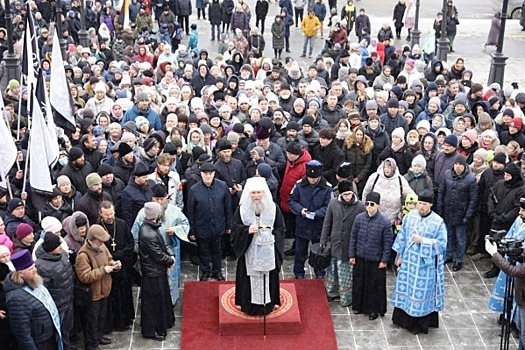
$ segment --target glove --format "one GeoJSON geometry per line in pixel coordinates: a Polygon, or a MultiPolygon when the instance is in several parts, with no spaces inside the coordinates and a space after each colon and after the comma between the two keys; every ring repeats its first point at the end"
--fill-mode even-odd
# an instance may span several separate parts
{"type": "Polygon", "coordinates": [[[496,253],[497,253],[497,247],[496,243],[491,242],[488,238],[485,243],[485,248],[488,253],[492,256],[496,253]]]}

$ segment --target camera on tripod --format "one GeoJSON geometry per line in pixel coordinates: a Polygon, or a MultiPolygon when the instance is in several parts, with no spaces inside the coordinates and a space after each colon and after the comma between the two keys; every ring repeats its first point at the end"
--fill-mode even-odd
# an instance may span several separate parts
{"type": "Polygon", "coordinates": [[[525,260],[524,249],[523,245],[525,240],[518,240],[511,238],[505,238],[507,231],[505,230],[498,230],[490,229],[491,235],[486,237],[491,243],[496,243],[498,251],[502,256],[506,256],[518,262],[523,263],[525,260]]]}

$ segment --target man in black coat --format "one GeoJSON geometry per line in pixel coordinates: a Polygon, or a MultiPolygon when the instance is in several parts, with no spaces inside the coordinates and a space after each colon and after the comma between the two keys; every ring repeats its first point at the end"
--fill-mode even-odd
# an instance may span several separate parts
{"type": "Polygon", "coordinates": [[[82,136],[80,141],[85,161],[92,165],[92,170],[97,171],[99,166],[101,163],[103,158],[103,154],[97,150],[97,140],[93,134],[86,134],[82,136]]]}
{"type": "Polygon", "coordinates": [[[114,164],[113,169],[114,176],[119,179],[125,184],[127,184],[131,177],[135,166],[135,159],[134,155],[133,148],[126,143],[125,142],[121,142],[118,147],[118,151],[119,155],[114,164]]]}
{"type": "Polygon", "coordinates": [[[75,189],[81,193],[85,194],[88,188],[85,181],[87,175],[93,172],[92,165],[86,161],[84,157],[84,153],[81,149],[76,147],[72,147],[69,152],[68,157],[68,162],[61,171],[59,175],[67,175],[75,189]]]}
{"type": "Polygon", "coordinates": [[[18,341],[19,348],[24,349],[57,349],[57,342],[62,340],[58,335],[60,324],[60,318],[58,310],[48,290],[43,284],[43,279],[37,272],[29,250],[22,250],[12,255],[11,259],[16,271],[10,273],[4,281],[3,287],[6,294],[7,309],[11,325],[17,325],[11,328],[18,341]],[[46,301],[45,305],[39,298],[46,301]]]}
{"type": "Polygon", "coordinates": [[[317,160],[323,164],[322,176],[334,187],[338,182],[336,178],[336,174],[339,166],[344,160],[344,156],[342,151],[334,141],[336,134],[334,130],[329,128],[319,131],[319,140],[320,144],[313,149],[312,155],[312,159],[317,160]]]}
{"type": "Polygon", "coordinates": [[[56,305],[60,315],[62,337],[64,345],[64,350],[70,349],[69,335],[73,325],[73,305],[74,273],[67,254],[61,247],[61,241],[59,236],[51,232],[46,232],[43,242],[36,250],[36,257],[35,266],[38,272],[44,281],[44,285],[49,291],[56,305]]]}
{"type": "Polygon", "coordinates": [[[104,163],[99,166],[97,173],[101,177],[102,181],[102,188],[103,192],[108,194],[111,198],[111,202],[115,204],[115,207],[118,211],[120,207],[120,202],[121,192],[126,186],[124,182],[120,179],[115,177],[113,171],[113,167],[105,163],[104,163]]]}
{"type": "Polygon", "coordinates": [[[139,161],[135,167],[133,175],[124,189],[121,194],[121,217],[126,223],[131,228],[139,212],[143,207],[145,203],[152,200],[152,194],[151,187],[155,184],[153,180],[148,180],[149,171],[149,167],[145,164],[139,161]]]}
{"type": "Polygon", "coordinates": [[[256,20],[256,27],[257,27],[261,30],[261,34],[264,34],[264,26],[267,14],[268,14],[269,6],[268,0],[257,0],[255,8],[256,20]]]}
{"type": "Polygon", "coordinates": [[[89,222],[91,225],[97,222],[99,218],[99,211],[100,203],[105,200],[111,202],[111,196],[102,190],[102,180],[100,176],[96,173],[90,173],[86,178],[86,183],[88,187],[87,191],[81,198],[77,204],[76,210],[85,213],[88,217],[89,222]]]}

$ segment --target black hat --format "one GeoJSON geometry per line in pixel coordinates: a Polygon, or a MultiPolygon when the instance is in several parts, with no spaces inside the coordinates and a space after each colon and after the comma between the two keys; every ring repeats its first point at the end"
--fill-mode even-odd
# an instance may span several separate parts
{"type": "Polygon", "coordinates": [[[322,173],[322,167],[323,167],[322,163],[316,160],[310,160],[306,165],[306,176],[312,178],[317,178],[321,177],[322,173]]]}
{"type": "Polygon", "coordinates": [[[377,192],[371,192],[367,194],[366,199],[367,202],[373,202],[377,204],[380,204],[380,197],[381,197],[379,193],[377,192]]]}
{"type": "Polygon", "coordinates": [[[69,152],[68,157],[69,162],[73,162],[78,159],[84,155],[84,153],[81,148],[76,147],[72,147],[69,152]]]}
{"type": "Polygon", "coordinates": [[[214,101],[218,101],[220,100],[224,101],[225,99],[225,95],[224,91],[220,90],[213,91],[214,101]]]}
{"type": "Polygon", "coordinates": [[[215,166],[210,162],[206,162],[200,166],[200,172],[215,172],[215,166]]]}
{"type": "Polygon", "coordinates": [[[286,126],[286,130],[290,130],[292,129],[298,131],[300,130],[300,128],[296,121],[290,121],[286,126]]]}
{"type": "Polygon", "coordinates": [[[493,161],[501,164],[504,165],[507,163],[507,157],[504,153],[500,152],[499,152],[494,155],[493,161]]]}
{"type": "Polygon", "coordinates": [[[15,197],[10,200],[7,207],[7,213],[11,214],[16,208],[23,206],[25,206],[23,201],[19,198],[15,197]]]}
{"type": "Polygon", "coordinates": [[[133,152],[133,149],[127,143],[123,142],[121,142],[118,147],[118,149],[119,157],[121,158],[128,154],[133,152]]]}
{"type": "Polygon", "coordinates": [[[286,148],[286,152],[296,155],[302,155],[303,152],[302,149],[301,145],[297,142],[295,141],[291,141],[287,146],[286,148]]]}
{"type": "Polygon", "coordinates": [[[350,57],[350,55],[348,51],[349,50],[344,49],[344,51],[343,49],[340,55],[340,58],[349,57],[350,57]]]}
{"type": "Polygon", "coordinates": [[[102,177],[109,174],[113,174],[113,171],[112,166],[106,163],[102,163],[99,167],[97,172],[100,177],[102,177]]]}
{"type": "MultiPolygon", "coordinates": [[[[177,149],[176,145],[172,142],[167,142],[163,150],[163,154],[164,153],[172,155],[176,154],[177,150],[177,149]]],[[[179,141],[180,143],[180,140],[176,140],[179,141]]]]}
{"type": "Polygon", "coordinates": [[[133,173],[134,176],[143,176],[148,175],[150,174],[149,167],[144,163],[140,161],[138,161],[135,166],[133,173]]]}
{"type": "Polygon", "coordinates": [[[232,129],[233,132],[240,133],[244,133],[244,125],[241,123],[234,123],[232,129]]]}
{"type": "Polygon", "coordinates": [[[194,161],[197,161],[199,159],[201,155],[205,153],[204,149],[203,148],[199,146],[194,146],[192,150],[192,157],[194,161]]]}
{"type": "Polygon", "coordinates": [[[433,203],[434,199],[434,195],[433,191],[426,189],[425,189],[418,194],[418,201],[420,202],[433,203]]]}
{"type": "Polygon", "coordinates": [[[347,162],[343,162],[338,168],[336,175],[340,177],[341,178],[346,179],[352,176],[352,167],[351,163],[347,162]]]}
{"type": "Polygon", "coordinates": [[[506,166],[504,171],[512,176],[513,179],[517,179],[521,177],[521,172],[520,168],[516,163],[512,162],[506,166]]]}
{"type": "Polygon", "coordinates": [[[1,198],[5,197],[8,193],[7,189],[5,189],[1,187],[0,188],[0,198],[1,198]]]}
{"type": "Polygon", "coordinates": [[[75,225],[77,228],[80,227],[87,226],[88,222],[87,216],[81,215],[79,215],[75,217],[75,225]]]}
{"type": "Polygon", "coordinates": [[[454,164],[460,164],[465,167],[469,166],[467,164],[466,157],[460,154],[457,154],[454,160],[454,164]]]}
{"type": "Polygon", "coordinates": [[[166,197],[168,194],[167,187],[163,184],[155,184],[152,188],[152,197],[158,197],[156,198],[162,197],[166,197]]]}
{"type": "Polygon", "coordinates": [[[46,232],[44,238],[42,245],[44,251],[48,252],[48,253],[52,251],[57,248],[61,244],[60,239],[60,237],[55,234],[51,232],[46,232]]]}
{"type": "Polygon", "coordinates": [[[303,117],[302,121],[302,125],[311,125],[309,126],[314,127],[314,122],[315,122],[313,117],[308,115],[304,117],[303,117]]]}
{"type": "Polygon", "coordinates": [[[197,162],[201,164],[204,163],[210,162],[212,161],[212,157],[208,154],[206,153],[204,153],[200,155],[197,161],[197,162]]]}
{"type": "Polygon", "coordinates": [[[144,140],[143,145],[144,151],[147,152],[152,149],[155,143],[156,139],[152,137],[149,137],[144,140]]]}
{"type": "Polygon", "coordinates": [[[63,194],[58,187],[54,187],[52,191],[52,192],[47,195],[48,199],[50,200],[56,197],[60,196],[64,195],[63,194]]]}
{"type": "Polygon", "coordinates": [[[349,180],[342,180],[338,185],[338,189],[340,194],[350,191],[353,191],[353,182],[349,180]]]}
{"type": "Polygon", "coordinates": [[[224,150],[230,150],[232,149],[231,142],[226,139],[222,139],[217,142],[217,148],[218,152],[220,152],[224,150]]]}

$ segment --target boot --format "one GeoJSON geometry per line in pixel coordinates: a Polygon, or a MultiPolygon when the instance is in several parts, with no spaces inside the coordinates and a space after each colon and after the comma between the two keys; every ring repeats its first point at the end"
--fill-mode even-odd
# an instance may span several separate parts
{"type": "Polygon", "coordinates": [[[284,254],[286,256],[294,256],[295,254],[295,239],[292,245],[291,249],[285,251],[284,254]]]}
{"type": "Polygon", "coordinates": [[[492,268],[483,275],[485,279],[486,278],[488,279],[492,278],[497,277],[500,271],[500,270],[497,266],[493,265],[492,268]]]}

